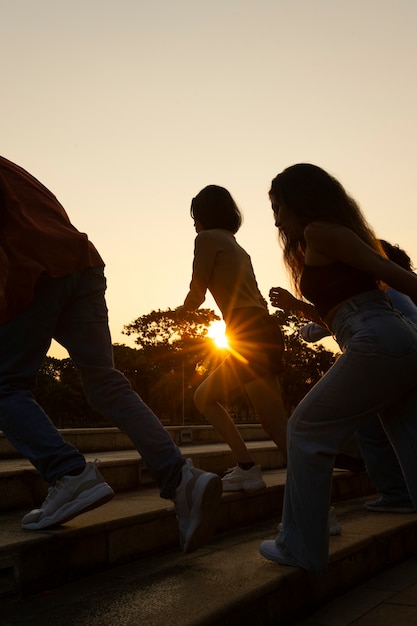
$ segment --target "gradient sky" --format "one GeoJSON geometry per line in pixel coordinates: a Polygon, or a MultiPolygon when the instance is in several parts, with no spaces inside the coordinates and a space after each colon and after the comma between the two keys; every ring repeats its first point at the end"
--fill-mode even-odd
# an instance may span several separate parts
{"type": "MultiPolygon", "coordinates": [[[[416,0],[145,0],[15,0],[3,3],[0,24],[1,68],[1,154],[30,171],[58,196],[78,229],[88,233],[106,262],[110,324],[114,343],[135,344],[121,333],[122,327],[140,315],[181,304],[188,290],[195,234],[189,212],[191,198],[204,186],[213,183],[228,187],[246,217],[237,239],[250,253],[261,290],[266,297],[271,286],[288,286],[268,199],[270,180],[286,166],[303,161],[313,162],[334,174],[358,201],[378,236],[400,244],[417,263],[416,237],[417,95],[416,0]]],[[[63,358],[67,354],[54,346],[50,354],[63,358]]],[[[215,308],[211,296],[204,305],[215,308]]]]}

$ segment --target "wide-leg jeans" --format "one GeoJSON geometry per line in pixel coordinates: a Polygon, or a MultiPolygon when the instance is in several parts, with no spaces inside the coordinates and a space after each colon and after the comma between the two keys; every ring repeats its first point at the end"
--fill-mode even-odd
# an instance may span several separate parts
{"type": "Polygon", "coordinates": [[[412,504],[404,477],[396,454],[378,417],[376,415],[374,418],[366,421],[357,432],[357,437],[369,478],[377,488],[383,498],[384,503],[388,505],[397,506],[411,507],[412,504]]]}
{"type": "Polygon", "coordinates": [[[372,291],[355,297],[339,309],[333,321],[333,331],[343,353],[321,380],[317,383],[296,408],[289,421],[287,434],[288,456],[287,478],[285,492],[282,531],[277,535],[276,544],[294,562],[307,570],[320,571],[327,568],[329,542],[328,519],[334,458],[346,439],[368,419],[378,414],[398,457],[412,499],[417,509],[417,327],[394,309],[383,291],[372,291]]]}
{"type": "Polygon", "coordinates": [[[45,481],[52,484],[72,470],[84,465],[85,459],[75,448],[64,440],[49,418],[35,400],[31,392],[33,383],[53,338],[67,349],[79,372],[87,399],[92,407],[110,420],[129,436],[147,465],[160,489],[161,497],[173,498],[179,481],[184,460],[172,439],[151,410],[131,388],[129,382],[113,365],[113,355],[105,296],[106,282],[102,267],[96,267],[60,278],[42,277],[38,284],[35,299],[24,312],[0,327],[0,429],[21,454],[31,461],[45,481]]]}

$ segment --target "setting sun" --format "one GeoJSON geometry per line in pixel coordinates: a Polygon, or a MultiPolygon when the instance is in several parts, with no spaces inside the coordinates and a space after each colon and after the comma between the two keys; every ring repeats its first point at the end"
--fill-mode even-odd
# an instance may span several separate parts
{"type": "Polygon", "coordinates": [[[212,338],[218,348],[224,349],[229,347],[228,341],[225,332],[225,324],[223,320],[219,320],[211,323],[208,329],[207,337],[212,338]]]}

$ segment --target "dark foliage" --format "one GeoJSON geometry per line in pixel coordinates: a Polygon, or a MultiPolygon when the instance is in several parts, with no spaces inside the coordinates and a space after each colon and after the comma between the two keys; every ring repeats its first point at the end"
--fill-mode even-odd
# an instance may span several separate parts
{"type": "MultiPolygon", "coordinates": [[[[149,314],[138,318],[124,328],[125,335],[135,335],[135,342],[139,347],[135,349],[122,345],[114,345],[114,365],[128,378],[132,387],[152,409],[165,424],[203,423],[204,419],[195,408],[193,398],[195,389],[224,358],[228,352],[217,348],[207,334],[209,323],[219,318],[212,310],[204,309],[178,317],[175,311],[169,309],[165,311],[153,311],[149,314]]],[[[37,378],[33,394],[59,428],[111,426],[107,420],[92,410],[86,401],[78,374],[71,359],[58,360],[47,356],[37,378]]],[[[281,383],[289,413],[314,384],[329,368],[337,357],[321,345],[306,344],[301,338],[298,331],[306,322],[279,310],[273,316],[284,331],[286,347],[281,383]]],[[[224,400],[236,421],[250,422],[257,421],[251,405],[243,390],[237,390],[224,400]]]]}

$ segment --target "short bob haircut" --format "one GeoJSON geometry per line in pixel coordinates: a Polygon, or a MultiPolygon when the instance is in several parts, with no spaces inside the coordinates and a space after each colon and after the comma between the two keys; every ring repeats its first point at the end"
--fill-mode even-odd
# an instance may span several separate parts
{"type": "Polygon", "coordinates": [[[200,191],[193,199],[191,204],[190,213],[192,217],[195,221],[199,221],[205,230],[218,229],[225,229],[235,234],[239,229],[244,218],[231,195],[225,188],[215,185],[209,185],[200,191]]]}

